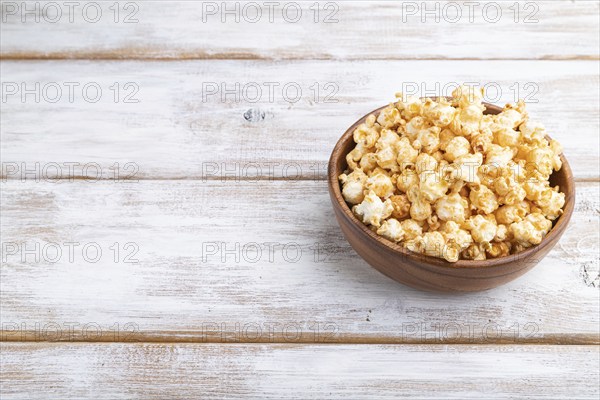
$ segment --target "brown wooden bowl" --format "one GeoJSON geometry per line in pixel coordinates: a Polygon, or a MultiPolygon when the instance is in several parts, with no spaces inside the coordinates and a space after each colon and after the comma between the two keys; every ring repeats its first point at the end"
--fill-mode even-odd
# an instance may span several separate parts
{"type": "MultiPolygon", "coordinates": [[[[467,260],[460,260],[454,263],[447,262],[443,259],[412,252],[378,235],[356,218],[342,196],[340,184],[337,177],[347,169],[346,156],[354,147],[353,132],[358,125],[364,122],[369,114],[378,114],[385,106],[367,114],[352,125],[341,137],[334,148],[328,164],[328,187],[336,218],[345,237],[357,253],[371,266],[394,280],[412,287],[424,290],[447,292],[466,292],[487,290],[509,282],[524,274],[536,265],[556,244],[565,230],[573,212],[575,201],[575,190],[571,168],[565,158],[561,153],[562,165],[561,170],[553,173],[550,179],[552,186],[559,185],[561,191],[565,193],[566,200],[563,214],[554,221],[552,228],[540,244],[513,255],[481,261],[467,260]]],[[[484,102],[486,109],[485,114],[498,114],[503,108],[484,102]]]]}

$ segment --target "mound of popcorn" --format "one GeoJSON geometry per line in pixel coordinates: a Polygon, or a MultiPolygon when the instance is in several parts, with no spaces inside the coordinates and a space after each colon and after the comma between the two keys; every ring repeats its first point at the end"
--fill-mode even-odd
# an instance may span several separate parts
{"type": "Polygon", "coordinates": [[[377,115],[371,115],[352,132],[356,147],[346,156],[348,168],[339,178],[343,196],[357,218],[378,234],[415,252],[455,262],[461,259],[482,260],[510,255],[540,243],[552,227],[552,222],[562,214],[565,197],[558,186],[552,187],[549,182],[550,175],[561,168],[561,145],[554,140],[547,140],[544,126],[529,120],[523,101],[505,106],[502,112],[496,115],[484,115],[483,90],[463,85],[454,91],[451,98],[424,99],[396,94],[397,102],[389,105],[377,115]]]}

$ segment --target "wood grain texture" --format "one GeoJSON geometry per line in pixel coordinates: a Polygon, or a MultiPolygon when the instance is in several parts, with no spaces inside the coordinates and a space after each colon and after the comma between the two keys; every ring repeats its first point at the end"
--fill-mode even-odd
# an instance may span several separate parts
{"type": "Polygon", "coordinates": [[[402,20],[409,2],[320,2],[319,23],[314,23],[313,2],[301,2],[303,17],[297,24],[284,21],[278,4],[272,24],[263,3],[261,20],[222,23],[220,12],[203,20],[202,5],[222,7],[222,2],[118,2],[119,20],[114,23],[114,1],[98,1],[103,13],[97,24],[84,21],[79,4],[71,24],[64,2],[39,2],[41,21],[8,8],[23,2],[2,2],[0,32],[2,94],[0,116],[0,231],[0,391],[2,399],[327,398],[455,398],[598,399],[600,283],[599,233],[600,223],[599,83],[600,5],[597,1],[522,1],[517,23],[510,2],[501,2],[503,17],[495,24],[482,19],[482,1],[470,23],[465,6],[459,23],[421,21],[421,12],[402,20]],[[533,271],[508,285],[482,293],[451,296],[416,291],[385,278],[360,259],[342,237],[326,193],[326,161],[341,133],[365,112],[386,103],[405,84],[421,86],[420,95],[438,94],[445,83],[473,81],[503,88],[498,104],[529,95],[531,116],[545,123],[552,136],[562,141],[578,182],[576,208],[570,227],[557,246],[533,271]],[[88,83],[103,90],[98,103],[84,99],[81,88],[88,83]],[[223,87],[211,96],[206,89],[237,84],[241,87],[223,98],[223,87]],[[22,83],[29,89],[40,83],[40,101],[31,93],[21,98],[22,83]],[[56,23],[48,22],[53,16],[52,4],[58,4],[64,16],[56,23]],[[333,8],[338,23],[322,23],[333,8]],[[56,84],[63,90],[60,100],[51,102],[56,84]],[[66,83],[77,85],[71,102],[66,83]],[[534,24],[523,21],[537,7],[534,24]],[[285,99],[282,86],[294,85],[285,99]],[[294,103],[294,87],[303,93],[294,103]],[[138,22],[123,23],[128,14],[138,22]],[[272,99],[267,85],[275,85],[272,99]]]}
{"type": "Polygon", "coordinates": [[[425,346],[403,345],[275,345],[151,344],[42,344],[2,343],[2,392],[5,399],[40,399],[45,398],[78,399],[92,396],[97,399],[244,398],[269,399],[345,398],[378,399],[477,399],[488,395],[498,399],[598,399],[599,350],[597,346],[503,346],[433,345],[425,346]]]}
{"type": "Polygon", "coordinates": [[[53,7],[44,7],[49,2],[40,2],[38,13],[24,17],[22,8],[3,7],[2,48],[0,55],[4,58],[29,58],[190,59],[506,59],[598,59],[599,34],[598,1],[550,1],[520,2],[515,16],[514,2],[497,2],[501,7],[501,15],[496,22],[495,2],[480,2],[471,10],[464,2],[439,1],[422,7],[422,2],[317,2],[320,12],[315,21],[315,2],[277,2],[270,21],[269,6],[262,2],[254,3],[261,6],[259,18],[256,9],[244,8],[247,2],[205,2],[199,3],[184,1],[119,2],[119,13],[115,21],[115,7],[112,1],[98,2],[102,13],[97,19],[95,6],[84,12],[83,3],[73,10],[71,22],[66,5],[61,7],[61,19],[53,7]],[[296,9],[290,8],[284,15],[283,10],[291,5],[302,7],[299,22],[288,22],[296,19],[296,9]],[[240,10],[224,16],[224,9],[235,10],[236,4],[240,10]],[[459,4],[461,18],[454,7],[447,3],[459,4]],[[433,11],[437,3],[438,12],[425,14],[425,9],[433,11]]]}
{"type": "Polygon", "coordinates": [[[407,288],[379,274],[356,255],[341,235],[328,197],[326,181],[235,182],[193,181],[86,182],[82,180],[53,183],[9,180],[2,183],[2,262],[0,279],[2,340],[174,341],[221,342],[493,343],[599,343],[598,239],[599,223],[598,183],[577,183],[577,205],[569,228],[556,248],[531,272],[505,286],[481,293],[451,296],[427,293],[407,288]],[[67,243],[78,242],[71,262],[67,243]],[[139,250],[127,263],[124,258],[135,250],[139,250]],[[103,252],[95,263],[97,247],[103,252]],[[115,259],[114,242],[120,250],[115,259]],[[57,260],[57,246],[63,251],[57,260]]]}
{"type": "MultiPolygon", "coordinates": [[[[598,87],[598,61],[363,61],[359,62],[307,61],[284,62],[212,60],[207,61],[158,62],[122,61],[5,61],[1,63],[3,84],[16,83],[18,92],[14,95],[5,94],[1,112],[1,150],[3,163],[15,163],[15,169],[2,169],[2,175],[20,180],[25,168],[27,177],[82,176],[113,178],[115,161],[122,167],[129,162],[136,164],[135,179],[325,179],[327,161],[335,143],[346,129],[365,113],[393,100],[396,90],[418,88],[421,95],[444,94],[459,82],[479,82],[489,84],[489,101],[498,104],[529,96],[538,103],[529,103],[531,118],[545,123],[551,136],[563,143],[576,179],[599,179],[599,92],[590,88],[598,87]],[[95,96],[95,89],[89,85],[87,101],[82,92],[86,84],[98,85],[103,92],[97,103],[90,102],[95,96]],[[33,94],[22,96],[21,83],[31,90],[39,83],[39,103],[33,94]],[[129,99],[140,103],[124,103],[125,97],[135,91],[135,87],[124,87],[131,82],[140,89],[129,99]],[[51,104],[57,92],[52,82],[62,88],[60,100],[51,104]],[[68,82],[76,82],[72,101],[69,97],[68,82]],[[75,162],[72,172],[62,163],[75,162]],[[302,95],[296,103],[295,84],[302,95]],[[114,98],[117,86],[119,90],[118,102],[114,98]]],[[[132,169],[121,173],[121,177],[133,173],[132,169]]]]}

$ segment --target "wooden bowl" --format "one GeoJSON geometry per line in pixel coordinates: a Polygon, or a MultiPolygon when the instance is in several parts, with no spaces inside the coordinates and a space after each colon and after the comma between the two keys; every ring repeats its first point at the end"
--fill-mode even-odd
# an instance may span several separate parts
{"type": "MultiPolygon", "coordinates": [[[[448,262],[443,259],[412,252],[378,235],[356,218],[342,196],[338,176],[347,169],[346,156],[354,147],[353,130],[371,114],[378,114],[385,106],[369,113],[353,124],[342,136],[334,148],[328,164],[328,183],[330,196],[337,220],[345,237],[357,253],[374,268],[391,278],[406,285],[423,290],[447,292],[466,292],[487,290],[509,282],[524,274],[536,265],[556,244],[565,230],[573,212],[575,201],[575,190],[571,168],[562,154],[562,169],[552,174],[550,181],[552,186],[559,185],[561,191],[565,193],[566,199],[563,214],[553,223],[553,227],[540,244],[510,256],[481,261],[463,260],[453,263],[448,262]]],[[[498,114],[502,108],[485,102],[486,114],[498,114]]]]}

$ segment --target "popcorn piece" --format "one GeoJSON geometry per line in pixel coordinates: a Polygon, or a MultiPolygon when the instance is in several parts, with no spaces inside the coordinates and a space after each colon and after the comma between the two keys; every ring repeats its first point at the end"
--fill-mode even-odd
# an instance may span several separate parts
{"type": "Polygon", "coordinates": [[[469,198],[471,202],[477,209],[482,211],[486,214],[490,214],[494,212],[499,206],[496,195],[487,186],[475,184],[471,186],[469,198]]]}
{"type": "Polygon", "coordinates": [[[407,191],[406,193],[408,200],[412,203],[423,199],[420,198],[420,192],[419,185],[417,182],[417,185],[410,186],[407,191]]]}
{"type": "Polygon", "coordinates": [[[399,167],[397,163],[397,156],[395,152],[393,147],[387,147],[381,149],[377,151],[376,156],[376,161],[378,165],[382,168],[395,172],[399,171],[399,167]]]}
{"type": "Polygon", "coordinates": [[[375,153],[370,152],[365,154],[364,154],[360,160],[359,164],[359,168],[363,170],[365,173],[369,173],[378,167],[378,161],[377,154],[375,153]]]}
{"type": "Polygon", "coordinates": [[[392,104],[382,110],[377,118],[377,123],[384,128],[389,129],[393,129],[397,128],[400,124],[402,119],[400,113],[400,111],[396,108],[394,104],[392,104]]]}
{"type": "Polygon", "coordinates": [[[432,209],[431,204],[418,197],[414,202],[413,200],[410,210],[410,217],[416,221],[424,221],[432,215],[432,209]]]}
{"type": "Polygon", "coordinates": [[[383,168],[395,172],[399,171],[399,167],[397,163],[397,155],[396,150],[397,144],[400,140],[400,138],[396,132],[388,129],[382,129],[380,135],[380,136],[375,145],[378,150],[376,153],[376,160],[378,165],[383,168]]]}
{"type": "Polygon", "coordinates": [[[394,195],[390,197],[393,206],[392,217],[400,221],[410,217],[410,210],[411,204],[408,199],[407,195],[403,194],[404,195],[394,195]]]}
{"type": "Polygon", "coordinates": [[[456,167],[456,173],[454,178],[462,180],[471,183],[479,183],[479,178],[477,174],[479,168],[483,162],[483,157],[481,153],[477,153],[475,154],[470,154],[459,157],[455,160],[454,164],[456,167]]]}
{"type": "Polygon", "coordinates": [[[409,219],[405,220],[400,222],[400,223],[406,239],[408,240],[412,240],[419,236],[423,234],[422,227],[416,221],[409,219]]]}
{"type": "Polygon", "coordinates": [[[400,140],[400,136],[394,131],[389,129],[382,129],[379,138],[376,143],[376,148],[380,150],[383,149],[390,148],[394,149],[397,145],[400,140]]]}
{"type": "Polygon", "coordinates": [[[499,203],[504,204],[512,205],[517,204],[523,201],[526,197],[526,191],[519,183],[515,181],[512,175],[508,174],[498,178],[493,181],[493,188],[498,195],[499,199],[499,203]]]}
{"type": "Polygon", "coordinates": [[[535,203],[540,207],[542,214],[550,220],[554,220],[559,217],[562,213],[562,209],[565,203],[565,194],[558,191],[558,186],[553,189],[548,188],[543,192],[541,198],[535,203]]]}
{"type": "Polygon", "coordinates": [[[517,204],[511,205],[505,205],[501,207],[495,212],[496,221],[502,224],[512,224],[510,223],[521,221],[526,215],[530,213],[530,207],[528,203],[523,201],[517,204]]]}
{"type": "Polygon", "coordinates": [[[461,256],[465,259],[470,260],[486,260],[486,254],[484,248],[479,244],[473,243],[464,250],[461,252],[461,256]]]}
{"type": "Polygon", "coordinates": [[[430,256],[439,257],[443,257],[444,252],[446,243],[444,238],[441,233],[436,231],[436,232],[425,232],[421,238],[421,251],[425,254],[430,256]]]}
{"type": "Polygon", "coordinates": [[[540,213],[534,213],[529,215],[522,221],[511,224],[509,228],[510,233],[512,234],[516,242],[526,248],[540,243],[545,235],[549,232],[553,224],[540,213]]]}
{"type": "Polygon", "coordinates": [[[402,171],[403,170],[412,165],[416,162],[418,154],[419,154],[418,150],[414,149],[410,143],[409,138],[403,137],[396,143],[397,159],[397,163],[400,167],[402,171]]]}
{"type": "Polygon", "coordinates": [[[527,115],[525,111],[525,103],[521,100],[519,100],[516,106],[509,104],[506,105],[501,113],[496,116],[496,121],[500,124],[513,129],[517,128],[523,121],[527,119],[527,115]]]}
{"type": "Polygon", "coordinates": [[[423,108],[423,104],[422,100],[418,97],[414,96],[404,96],[400,93],[396,93],[396,97],[400,99],[396,104],[396,107],[401,111],[402,117],[408,120],[412,119],[417,116],[421,115],[423,108]]]}
{"type": "Polygon", "coordinates": [[[435,203],[436,214],[440,220],[447,221],[452,221],[460,223],[464,222],[465,218],[466,210],[468,206],[468,201],[462,197],[459,193],[454,193],[450,195],[439,199],[435,203]]]}
{"type": "Polygon", "coordinates": [[[471,86],[464,85],[455,89],[452,93],[453,97],[458,100],[458,104],[460,108],[466,108],[472,105],[481,105],[483,100],[483,88],[478,89],[471,86]]]}
{"type": "Polygon", "coordinates": [[[390,200],[388,199],[383,202],[372,190],[367,193],[364,199],[360,204],[353,207],[353,211],[357,217],[359,217],[364,223],[378,227],[381,225],[381,221],[389,217],[393,210],[393,206],[390,200]]]}
{"type": "Polygon", "coordinates": [[[375,127],[369,126],[365,123],[358,126],[353,133],[353,136],[355,143],[359,144],[367,148],[370,148],[374,146],[379,137],[379,133],[375,127]]]}
{"type": "Polygon", "coordinates": [[[548,220],[545,216],[540,213],[531,213],[524,219],[529,222],[533,225],[536,230],[542,231],[546,233],[549,232],[552,227],[552,222],[548,220]]]}
{"type": "Polygon", "coordinates": [[[393,218],[389,218],[381,224],[376,233],[394,242],[400,242],[404,237],[404,232],[401,225],[399,221],[393,218]]]}
{"type": "Polygon", "coordinates": [[[503,242],[507,240],[508,234],[508,230],[507,226],[503,224],[499,224],[497,227],[496,235],[494,239],[493,238],[494,242],[503,242]]]}
{"type": "Polygon", "coordinates": [[[519,126],[519,130],[523,136],[524,140],[528,143],[534,142],[538,142],[545,138],[546,134],[545,127],[541,123],[529,120],[527,120],[519,126]]]}
{"type": "Polygon", "coordinates": [[[440,149],[444,151],[446,151],[447,146],[450,141],[455,137],[458,136],[454,134],[452,130],[448,129],[443,129],[440,133],[440,149]]]}
{"type": "Polygon", "coordinates": [[[501,242],[495,242],[491,243],[485,243],[483,246],[488,257],[493,258],[502,257],[510,255],[511,247],[509,243],[501,242]]]}
{"type": "Polygon", "coordinates": [[[446,261],[451,262],[455,262],[459,260],[460,256],[460,246],[449,240],[443,250],[443,257],[446,261]]]}
{"type": "Polygon", "coordinates": [[[429,128],[420,130],[417,134],[412,146],[426,153],[430,154],[437,151],[439,148],[440,139],[439,141],[440,128],[436,126],[429,128]]]}
{"type": "Polygon", "coordinates": [[[501,146],[517,146],[519,143],[521,133],[518,131],[513,130],[515,129],[504,127],[500,127],[495,133],[496,138],[496,142],[501,146]]]}
{"type": "Polygon", "coordinates": [[[396,181],[396,186],[401,192],[408,193],[411,187],[419,187],[419,179],[415,171],[408,169],[406,169],[399,175],[396,181]]]}
{"type": "Polygon", "coordinates": [[[560,154],[562,154],[563,149],[561,144],[555,140],[551,140],[549,145],[552,152],[554,156],[553,159],[553,167],[555,171],[559,171],[561,169],[562,165],[562,161],[560,157],[560,154]]]}
{"type": "Polygon", "coordinates": [[[490,164],[502,168],[507,166],[512,160],[514,156],[514,153],[512,149],[508,147],[503,147],[495,144],[491,144],[487,152],[485,160],[486,164],[490,164]]]}
{"type": "Polygon", "coordinates": [[[353,170],[359,168],[358,164],[357,162],[361,160],[361,159],[369,150],[362,145],[357,145],[356,147],[347,154],[346,159],[348,166],[349,169],[353,170]]]}
{"type": "Polygon", "coordinates": [[[414,141],[419,132],[422,130],[428,129],[431,125],[427,122],[425,118],[420,116],[416,116],[409,121],[406,125],[405,130],[406,128],[406,135],[411,141],[414,141]]]}
{"type": "Polygon", "coordinates": [[[529,180],[523,184],[523,188],[525,191],[527,200],[533,201],[537,201],[541,199],[544,193],[549,187],[548,181],[533,180],[529,180]]]}
{"type": "Polygon", "coordinates": [[[442,226],[441,230],[445,237],[447,241],[455,243],[459,248],[460,251],[466,249],[473,241],[471,234],[467,231],[461,228],[460,225],[455,222],[451,221],[446,221],[442,226]]]}
{"type": "Polygon", "coordinates": [[[527,179],[526,164],[524,160],[520,160],[516,162],[514,161],[510,163],[505,170],[507,174],[511,174],[514,179],[514,181],[522,185],[527,179]]]}
{"type": "Polygon", "coordinates": [[[434,125],[438,127],[443,128],[447,126],[451,123],[454,118],[456,114],[457,110],[453,107],[443,98],[439,103],[432,102],[432,106],[428,107],[426,102],[424,112],[424,116],[430,120],[434,125]]]}
{"type": "Polygon", "coordinates": [[[416,170],[419,175],[426,171],[432,172],[436,170],[438,166],[438,162],[435,158],[430,155],[425,153],[420,153],[416,159],[415,166],[416,170]]]}
{"type": "Polygon", "coordinates": [[[465,223],[465,227],[469,230],[474,241],[479,243],[486,242],[491,242],[496,235],[497,231],[497,225],[493,222],[486,218],[481,215],[477,215],[472,217],[465,223]]]}
{"type": "Polygon", "coordinates": [[[433,214],[428,217],[426,221],[425,220],[426,231],[438,231],[441,225],[441,223],[436,215],[433,214]]]}
{"type": "Polygon", "coordinates": [[[470,137],[478,132],[480,123],[483,117],[483,112],[485,108],[482,103],[483,97],[483,89],[476,89],[472,87],[463,86],[458,88],[452,93],[453,97],[457,99],[459,107],[459,112],[450,125],[451,129],[457,134],[463,136],[470,137]]]}
{"type": "Polygon", "coordinates": [[[373,191],[377,196],[384,198],[388,198],[394,194],[394,185],[390,177],[380,172],[370,176],[366,181],[365,185],[367,190],[373,191]]]}
{"type": "Polygon", "coordinates": [[[342,190],[342,194],[344,198],[348,203],[353,204],[357,204],[363,201],[364,197],[364,186],[367,179],[367,175],[363,171],[359,169],[355,169],[350,175],[342,174],[339,178],[343,186],[342,190]]]}
{"type": "Polygon", "coordinates": [[[430,256],[443,258],[446,245],[445,240],[443,236],[440,232],[426,232],[424,234],[406,242],[405,243],[406,247],[410,250],[414,252],[421,253],[430,256]]]}
{"type": "Polygon", "coordinates": [[[522,251],[527,249],[528,248],[524,246],[519,243],[513,241],[512,243],[511,241],[511,254],[514,254],[522,251]]]}
{"type": "Polygon", "coordinates": [[[431,153],[432,157],[438,162],[438,169],[441,167],[449,165],[448,164],[448,163],[444,158],[444,153],[441,151],[438,150],[433,153],[431,153]]]}
{"type": "Polygon", "coordinates": [[[544,148],[536,148],[528,153],[525,159],[528,163],[535,166],[535,170],[538,176],[543,180],[548,180],[548,179],[554,168],[554,154],[552,150],[548,147],[544,148]]]}
{"type": "Polygon", "coordinates": [[[452,162],[458,158],[469,154],[471,149],[471,145],[467,139],[461,136],[456,136],[449,141],[445,149],[445,159],[452,162]]]}
{"type": "Polygon", "coordinates": [[[429,203],[434,202],[445,195],[449,187],[449,183],[444,179],[439,176],[439,173],[431,171],[426,171],[421,173],[419,177],[420,185],[419,183],[420,194],[423,199],[429,203]]]}
{"type": "Polygon", "coordinates": [[[493,143],[493,136],[490,130],[486,130],[474,135],[470,140],[471,147],[475,152],[480,153],[487,153],[493,143]]]}

